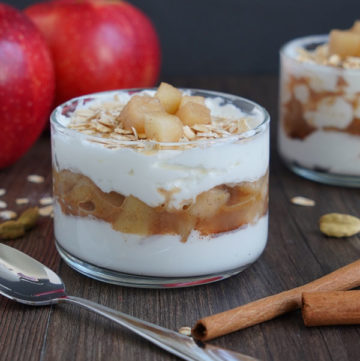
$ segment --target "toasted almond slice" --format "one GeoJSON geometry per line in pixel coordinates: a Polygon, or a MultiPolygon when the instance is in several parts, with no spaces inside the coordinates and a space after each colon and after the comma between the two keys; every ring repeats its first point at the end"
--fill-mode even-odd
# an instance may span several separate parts
{"type": "Polygon", "coordinates": [[[15,201],[17,205],[22,205],[27,204],[29,203],[29,199],[27,198],[17,198],[16,201],[15,201]]]}
{"type": "Polygon", "coordinates": [[[17,217],[17,213],[13,211],[9,210],[3,210],[5,211],[0,211],[0,218],[5,219],[3,220],[8,220],[13,219],[17,217]]]}
{"type": "Polygon", "coordinates": [[[40,199],[39,202],[40,204],[46,206],[44,205],[49,205],[53,204],[53,198],[51,197],[44,197],[40,199]]]}
{"type": "Polygon", "coordinates": [[[48,205],[48,206],[43,207],[39,209],[39,214],[42,216],[51,216],[51,215],[53,212],[53,207],[52,205],[48,205]]]}
{"type": "Polygon", "coordinates": [[[0,196],[2,196],[6,194],[6,190],[4,189],[0,189],[0,196]]]}
{"type": "Polygon", "coordinates": [[[27,178],[28,181],[33,183],[37,183],[37,184],[45,182],[44,181],[44,177],[39,175],[29,175],[27,178]]]}
{"type": "Polygon", "coordinates": [[[310,207],[315,206],[316,202],[314,200],[304,197],[300,196],[296,196],[296,197],[291,198],[291,202],[296,205],[302,206],[306,206],[310,207]]]}
{"type": "Polygon", "coordinates": [[[191,336],[191,327],[187,327],[188,326],[184,327],[181,327],[178,331],[179,333],[187,336],[191,336]]]}
{"type": "Polygon", "coordinates": [[[7,203],[3,201],[0,200],[0,208],[7,208],[7,203]]]}

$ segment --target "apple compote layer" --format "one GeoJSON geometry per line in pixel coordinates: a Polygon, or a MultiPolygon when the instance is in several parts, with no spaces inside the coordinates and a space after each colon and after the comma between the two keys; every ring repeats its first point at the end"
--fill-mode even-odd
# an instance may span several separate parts
{"type": "Polygon", "coordinates": [[[355,176],[360,175],[360,159],[358,155],[360,147],[360,68],[348,69],[335,64],[331,64],[332,58],[327,56],[327,46],[328,36],[312,36],[292,41],[283,48],[281,55],[280,104],[279,141],[279,148],[281,156],[289,163],[318,171],[340,175],[355,176]]]}
{"type": "MultiPolygon", "coordinates": [[[[63,214],[70,216],[89,217],[104,221],[110,224],[113,230],[125,233],[146,236],[170,234],[181,236],[181,240],[185,243],[191,231],[196,230],[203,236],[215,235],[219,233],[232,231],[247,225],[254,224],[267,213],[268,205],[268,173],[255,181],[228,185],[224,184],[217,186],[198,195],[195,200],[186,202],[181,209],[172,208],[166,197],[164,203],[156,207],[151,207],[133,195],[125,196],[117,192],[112,191],[108,193],[102,191],[89,177],[68,170],[54,171],[54,194],[63,214]]],[[[165,191],[159,188],[160,193],[165,191]]]]}

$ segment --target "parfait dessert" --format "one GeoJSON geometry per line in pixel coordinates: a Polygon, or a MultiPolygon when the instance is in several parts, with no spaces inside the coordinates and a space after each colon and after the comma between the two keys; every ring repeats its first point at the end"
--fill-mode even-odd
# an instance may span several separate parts
{"type": "Polygon", "coordinates": [[[279,135],[279,150],[280,154],[290,168],[297,173],[310,179],[331,184],[353,186],[360,186],[360,22],[356,22],[350,30],[332,30],[329,35],[317,36],[311,36],[293,40],[284,46],[281,51],[280,110],[279,135]]]}
{"type": "Polygon", "coordinates": [[[149,287],[166,287],[190,285],[217,280],[238,272],[256,260],[262,252],[267,241],[268,202],[269,119],[265,110],[254,103],[235,96],[206,91],[178,89],[163,82],[157,90],[147,89],[108,92],[77,98],[57,108],[51,116],[55,212],[54,216],[56,241],[59,252],[69,265],[92,277],[113,283],[149,287]]]}

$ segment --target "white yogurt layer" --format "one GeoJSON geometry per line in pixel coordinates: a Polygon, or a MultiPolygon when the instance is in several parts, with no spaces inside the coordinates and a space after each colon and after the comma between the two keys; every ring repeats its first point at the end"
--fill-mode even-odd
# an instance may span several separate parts
{"type": "Polygon", "coordinates": [[[348,127],[351,123],[353,119],[354,115],[354,110],[353,106],[342,97],[329,96],[325,98],[318,102],[316,110],[312,111],[307,111],[304,113],[304,117],[309,123],[317,128],[330,127],[336,127],[340,129],[344,129],[348,127]]]}
{"type": "Polygon", "coordinates": [[[255,224],[233,231],[220,234],[214,237],[202,237],[197,231],[193,231],[185,243],[181,242],[180,236],[172,235],[158,235],[146,237],[114,231],[108,223],[91,218],[84,218],[64,215],[59,206],[55,206],[55,236],[59,244],[68,252],[86,262],[112,270],[131,274],[164,277],[185,277],[206,275],[219,273],[248,265],[255,261],[261,254],[266,244],[268,225],[268,217],[264,216],[255,224]]]}
{"type": "MultiPolygon", "coordinates": [[[[269,160],[269,131],[268,126],[263,132],[244,140],[227,139],[184,149],[164,150],[149,152],[139,149],[125,148],[109,149],[98,143],[89,142],[84,135],[72,132],[70,136],[54,131],[52,135],[52,140],[54,164],[58,171],[65,169],[88,176],[103,192],[115,191],[125,196],[133,195],[153,208],[164,203],[165,197],[163,190],[170,192],[171,196],[169,203],[170,208],[180,209],[185,203],[195,199],[197,195],[218,185],[257,180],[267,172],[269,160]]],[[[239,109],[232,105],[221,106],[218,100],[211,101],[205,100],[214,113],[233,118],[245,115],[239,109]]],[[[260,112],[253,112],[253,123],[259,123],[260,112]]]]}
{"type": "Polygon", "coordinates": [[[280,126],[279,137],[279,144],[280,152],[284,158],[291,162],[296,162],[301,166],[312,169],[318,167],[325,169],[330,173],[346,175],[360,176],[360,137],[344,133],[333,131],[327,131],[319,130],[312,133],[303,140],[289,138],[280,126]]]}

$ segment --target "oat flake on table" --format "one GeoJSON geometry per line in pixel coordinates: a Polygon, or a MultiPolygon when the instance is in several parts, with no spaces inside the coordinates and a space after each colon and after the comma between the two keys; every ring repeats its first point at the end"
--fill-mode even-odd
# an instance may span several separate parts
{"type": "Polygon", "coordinates": [[[0,196],[1,196],[5,195],[6,191],[5,189],[0,189],[0,196]]]}
{"type": "Polygon", "coordinates": [[[291,202],[296,205],[303,206],[312,207],[310,206],[315,206],[315,204],[316,204],[314,200],[304,197],[300,196],[296,196],[296,197],[291,198],[291,202]]]}
{"type": "Polygon", "coordinates": [[[187,336],[191,336],[191,327],[181,327],[178,331],[179,333],[187,336]]]}
{"type": "Polygon", "coordinates": [[[39,175],[29,175],[27,178],[28,181],[34,183],[43,183],[44,181],[44,177],[39,175]]]}
{"type": "Polygon", "coordinates": [[[7,203],[3,201],[0,200],[0,208],[4,208],[3,209],[7,208],[7,203]]]}
{"type": "Polygon", "coordinates": [[[46,206],[44,205],[49,205],[53,204],[53,198],[51,197],[44,197],[40,199],[39,202],[41,205],[46,206]]]}
{"type": "Polygon", "coordinates": [[[4,210],[6,211],[0,211],[0,218],[5,219],[3,220],[8,220],[13,219],[17,217],[17,213],[13,211],[9,210],[4,210]]]}
{"type": "Polygon", "coordinates": [[[24,205],[29,203],[29,199],[27,198],[17,198],[15,202],[16,202],[17,205],[24,205]]]}

